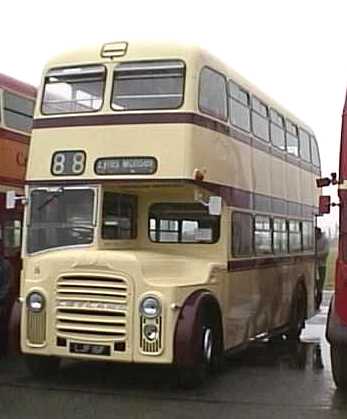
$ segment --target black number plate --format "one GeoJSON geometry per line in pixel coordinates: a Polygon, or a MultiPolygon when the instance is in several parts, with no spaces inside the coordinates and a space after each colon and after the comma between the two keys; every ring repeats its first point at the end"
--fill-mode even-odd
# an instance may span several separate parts
{"type": "Polygon", "coordinates": [[[85,354],[99,356],[109,356],[110,354],[110,347],[105,345],[86,344],[71,342],[70,345],[70,353],[85,354]]]}

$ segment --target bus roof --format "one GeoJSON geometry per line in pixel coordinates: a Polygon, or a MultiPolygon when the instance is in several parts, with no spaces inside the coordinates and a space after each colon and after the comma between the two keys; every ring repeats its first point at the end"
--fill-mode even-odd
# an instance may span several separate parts
{"type": "Polygon", "coordinates": [[[13,78],[4,74],[0,73],[0,89],[10,90],[10,91],[23,95],[34,98],[36,97],[37,89],[33,86],[13,78]]]}
{"type": "Polygon", "coordinates": [[[198,69],[204,66],[209,66],[222,73],[229,79],[231,79],[253,95],[294,123],[314,135],[312,129],[301,120],[259,89],[222,61],[202,48],[195,45],[169,42],[152,42],[134,41],[126,42],[107,43],[69,51],[59,55],[50,60],[46,66],[46,70],[55,67],[96,63],[106,63],[130,61],[152,60],[163,59],[182,59],[189,66],[194,66],[198,69]],[[113,59],[102,56],[103,47],[114,44],[126,44],[125,55],[114,57],[113,59]]]}

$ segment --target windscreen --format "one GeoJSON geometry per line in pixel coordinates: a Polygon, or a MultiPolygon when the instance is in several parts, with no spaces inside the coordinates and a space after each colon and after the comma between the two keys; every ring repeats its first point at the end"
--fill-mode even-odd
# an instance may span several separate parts
{"type": "Polygon", "coordinates": [[[106,72],[105,67],[98,65],[93,66],[75,67],[50,70],[47,74],[45,80],[44,92],[42,106],[42,114],[48,114],[80,113],[89,112],[93,112],[98,110],[102,107],[106,72]]]}
{"type": "Polygon", "coordinates": [[[30,216],[27,233],[27,251],[31,253],[51,248],[66,246],[83,245],[92,243],[94,232],[94,209],[95,193],[93,189],[68,189],[60,188],[56,190],[45,190],[43,189],[33,190],[30,195],[30,216]]]}
{"type": "Polygon", "coordinates": [[[112,108],[116,110],[134,110],[157,109],[174,109],[179,107],[183,104],[184,88],[184,77],[185,69],[184,64],[180,61],[168,61],[160,61],[142,62],[122,63],[115,68],[112,97],[112,108]]]}

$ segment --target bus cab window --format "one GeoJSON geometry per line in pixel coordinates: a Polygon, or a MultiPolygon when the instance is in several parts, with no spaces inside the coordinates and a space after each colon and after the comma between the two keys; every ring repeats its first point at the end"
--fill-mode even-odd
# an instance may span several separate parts
{"type": "Polygon", "coordinates": [[[135,196],[108,192],[104,192],[103,209],[102,238],[106,240],[120,240],[135,239],[137,234],[137,199],[135,196]]]}

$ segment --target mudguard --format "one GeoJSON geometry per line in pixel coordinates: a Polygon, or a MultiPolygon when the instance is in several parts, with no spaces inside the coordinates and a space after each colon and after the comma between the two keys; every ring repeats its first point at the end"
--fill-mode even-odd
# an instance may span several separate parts
{"type": "Polygon", "coordinates": [[[219,315],[221,319],[219,304],[218,302],[211,292],[203,290],[194,293],[187,298],[180,312],[176,327],[174,339],[174,362],[177,367],[194,367],[198,359],[198,345],[195,343],[198,341],[200,332],[199,327],[201,323],[201,317],[205,308],[209,306],[215,313],[215,309],[219,315]]]}
{"type": "Polygon", "coordinates": [[[16,354],[20,353],[20,331],[21,315],[22,305],[17,299],[12,308],[10,316],[8,331],[8,342],[7,349],[8,353],[12,354],[16,354]]]}
{"type": "Polygon", "coordinates": [[[342,345],[347,346],[347,325],[340,320],[335,310],[334,296],[333,296],[330,303],[327,321],[326,332],[326,338],[329,343],[333,345],[342,345]]]}

